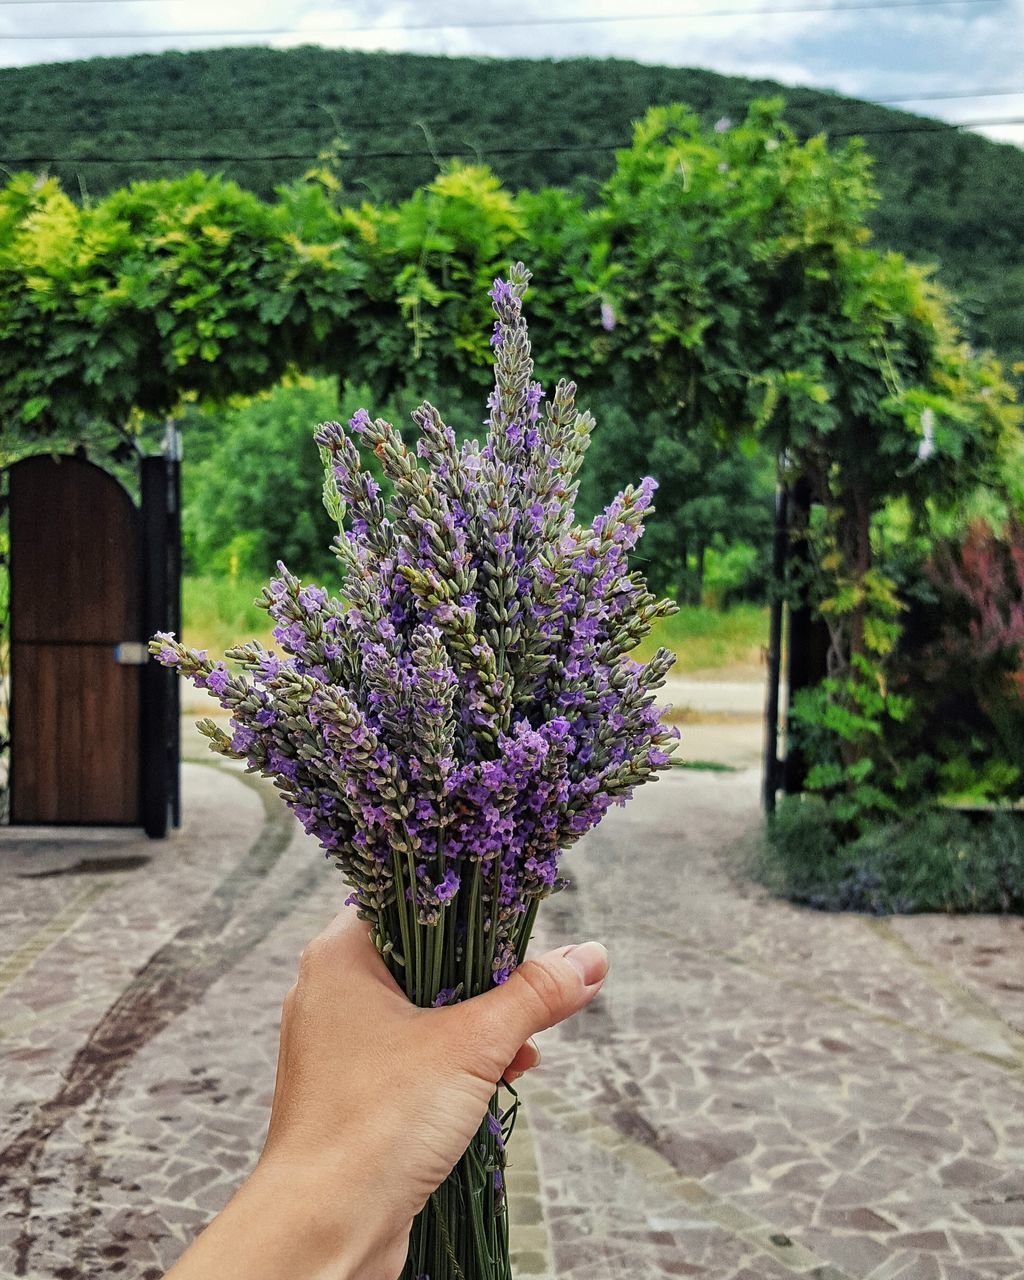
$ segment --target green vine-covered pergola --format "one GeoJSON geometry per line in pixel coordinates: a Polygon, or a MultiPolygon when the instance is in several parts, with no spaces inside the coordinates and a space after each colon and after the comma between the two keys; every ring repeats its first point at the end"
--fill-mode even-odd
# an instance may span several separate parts
{"type": "Polygon", "coordinates": [[[486,385],[486,286],[513,258],[523,259],[535,274],[531,319],[547,383],[571,364],[585,386],[609,388],[639,416],[656,413],[668,435],[702,437],[724,448],[760,441],[779,459],[782,480],[800,476],[822,518],[801,532],[814,543],[816,609],[829,625],[833,676],[876,683],[900,627],[892,584],[874,567],[871,526],[883,507],[902,500],[913,524],[982,486],[1012,505],[1008,475],[1021,447],[1020,416],[1012,387],[994,359],[970,352],[958,337],[949,301],[920,267],[871,247],[864,219],[874,200],[868,157],[856,142],[832,152],[821,137],[801,143],[784,124],[781,102],[760,102],[741,123],[708,131],[681,105],[650,110],[591,206],[559,189],[508,192],[485,167],[453,165],[400,205],[347,204],[335,171],[317,168],[267,203],[216,176],[136,183],[88,206],[76,205],[52,179],[17,173],[0,192],[0,418],[9,450],[98,424],[129,434],[145,416],[173,415],[185,398],[218,401],[268,388],[290,369],[325,371],[372,386],[378,394],[486,385]]]}

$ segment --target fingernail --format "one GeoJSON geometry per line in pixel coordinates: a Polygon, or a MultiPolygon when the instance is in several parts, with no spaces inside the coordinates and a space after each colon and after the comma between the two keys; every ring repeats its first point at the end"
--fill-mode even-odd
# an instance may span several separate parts
{"type": "Polygon", "coordinates": [[[536,1054],[538,1066],[542,1058],[541,1052],[534,1038],[530,1037],[528,1042],[536,1054]]]}
{"type": "Polygon", "coordinates": [[[589,987],[604,979],[608,969],[608,954],[606,949],[600,942],[589,941],[573,947],[566,953],[565,958],[579,973],[585,986],[589,987]]]}

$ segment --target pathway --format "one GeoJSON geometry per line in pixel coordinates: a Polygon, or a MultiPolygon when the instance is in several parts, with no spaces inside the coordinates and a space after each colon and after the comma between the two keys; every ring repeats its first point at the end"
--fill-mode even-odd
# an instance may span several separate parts
{"type": "MultiPolygon", "coordinates": [[[[515,1133],[513,1199],[519,1275],[575,1280],[701,1276],[711,1280],[764,1280],[801,1275],[828,1280],[960,1280],[1024,1276],[1024,920],[921,918],[883,922],[810,913],[768,899],[741,877],[735,865],[757,824],[755,771],[727,774],[676,772],[647,788],[566,858],[573,887],[546,905],[537,946],[594,936],[608,942],[614,966],[605,992],[584,1016],[541,1039],[545,1063],[523,1086],[528,1125],[515,1133]]],[[[48,1280],[155,1280],[249,1168],[262,1140],[271,1093],[279,1006],[303,943],[334,911],[342,887],[267,788],[255,786],[232,767],[192,763],[185,770],[185,830],[166,842],[149,844],[130,833],[0,832],[0,1275],[48,1280]]]]}

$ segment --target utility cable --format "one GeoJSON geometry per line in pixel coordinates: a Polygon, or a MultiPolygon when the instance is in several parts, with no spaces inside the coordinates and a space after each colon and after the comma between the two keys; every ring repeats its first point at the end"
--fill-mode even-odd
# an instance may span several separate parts
{"type": "MultiPolygon", "coordinates": [[[[280,152],[276,153],[241,155],[218,154],[123,156],[72,156],[0,155],[5,164],[119,164],[172,163],[254,163],[317,160],[319,153],[280,152]]],[[[477,150],[486,156],[500,156],[585,153],[629,149],[629,141],[616,142],[520,147],[511,146],[489,147],[478,144],[457,149],[433,150],[401,150],[342,153],[343,159],[351,161],[413,159],[459,158],[477,150]]],[[[984,126],[1024,124],[1024,115],[956,122],[936,122],[926,125],[895,126],[841,131],[826,129],[816,131],[832,138],[955,131],[984,126]]]]}
{"type": "MultiPolygon", "coordinates": [[[[400,25],[289,27],[253,29],[226,28],[29,34],[17,32],[2,33],[0,40],[37,41],[90,40],[152,38],[264,37],[292,35],[390,33],[551,26],[567,26],[643,22],[689,22],[732,17],[763,18],[804,14],[894,11],[907,9],[992,6],[1001,0],[857,0],[830,5],[815,2],[803,4],[787,4],[770,8],[733,8],[675,13],[611,15],[513,17],[441,23],[409,23],[400,25]]],[[[83,3],[87,0],[31,0],[31,3],[83,3]]],[[[26,3],[30,0],[0,0],[0,4],[26,3]]]]}

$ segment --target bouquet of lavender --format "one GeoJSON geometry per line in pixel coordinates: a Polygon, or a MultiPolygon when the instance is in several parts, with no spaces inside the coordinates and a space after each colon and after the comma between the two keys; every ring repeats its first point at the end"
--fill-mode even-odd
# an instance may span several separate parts
{"type": "MultiPolygon", "coordinates": [[[[594,419],[575,410],[575,385],[561,381],[549,402],[535,381],[522,302],[530,275],[520,263],[493,286],[495,379],[485,444],[470,440],[460,447],[435,408],[425,402],[412,414],[420,434],[413,454],[393,425],[360,411],[347,425],[321,424],[315,435],[326,467],[325,504],[340,528],[334,548],[344,570],[343,599],[298,580],[283,567],[261,596],[284,657],[250,643],[227,650],[238,672],[161,634],[150,645],[157,658],[209,690],[231,714],[231,734],[207,718],[199,727],[216,750],[272,778],[288,805],[343,873],[381,954],[412,1002],[429,1007],[472,997],[505,980],[525,954],[540,901],[560,887],[559,854],[668,763],[676,731],[661,724],[654,697],[674,658],[663,648],[644,666],[626,656],[659,618],[675,611],[671,601],[658,601],[626,563],[652,504],[653,480],[626,489],[585,529],[574,523],[573,502],[594,419]],[[372,449],[393,489],[386,503],[356,444],[372,449]]],[[[504,1181],[505,1145],[516,1111],[496,1094],[487,1119],[449,1180],[415,1223],[405,1277],[499,1280],[510,1278],[504,1181]]]]}

